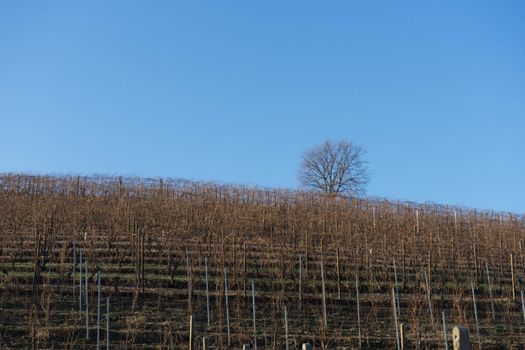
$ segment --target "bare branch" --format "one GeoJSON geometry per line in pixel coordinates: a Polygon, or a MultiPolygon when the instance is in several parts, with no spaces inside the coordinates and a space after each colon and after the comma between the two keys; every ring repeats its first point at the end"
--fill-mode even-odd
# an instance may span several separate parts
{"type": "Polygon", "coordinates": [[[363,194],[368,183],[370,174],[368,167],[368,162],[364,159],[367,151],[361,146],[355,145],[346,140],[341,140],[335,144],[330,140],[326,140],[323,144],[317,145],[303,153],[302,160],[298,174],[298,178],[302,185],[308,187],[332,194],[344,193],[352,195],[363,194]]]}

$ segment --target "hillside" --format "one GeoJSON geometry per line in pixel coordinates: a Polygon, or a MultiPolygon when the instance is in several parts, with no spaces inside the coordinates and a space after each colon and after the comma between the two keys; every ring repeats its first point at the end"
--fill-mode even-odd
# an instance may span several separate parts
{"type": "Polygon", "coordinates": [[[97,336],[97,271],[100,275],[101,317],[100,345],[106,347],[106,297],[110,297],[110,349],[188,349],[190,314],[193,318],[194,349],[200,346],[203,335],[208,337],[211,349],[228,349],[228,317],[232,348],[254,342],[252,303],[255,299],[256,341],[260,349],[284,349],[286,344],[285,307],[287,312],[288,339],[291,349],[311,340],[317,348],[372,348],[394,348],[396,344],[396,320],[405,325],[408,348],[444,348],[442,314],[446,319],[449,342],[453,325],[469,326],[472,343],[479,347],[472,294],[474,290],[480,337],[484,349],[508,348],[525,343],[525,316],[520,293],[525,284],[525,218],[461,208],[373,200],[335,198],[307,192],[247,188],[165,179],[47,176],[0,174],[0,349],[95,349],[97,336]],[[80,253],[87,261],[88,279],[80,275],[80,253]],[[86,318],[85,286],[89,292],[86,318]],[[85,339],[87,319],[90,339],[85,339]]]}

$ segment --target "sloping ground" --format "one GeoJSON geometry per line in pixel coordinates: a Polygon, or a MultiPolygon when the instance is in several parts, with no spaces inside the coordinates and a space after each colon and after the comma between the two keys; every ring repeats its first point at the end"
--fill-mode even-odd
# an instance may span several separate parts
{"type": "Polygon", "coordinates": [[[520,292],[524,283],[524,262],[525,225],[522,217],[431,206],[352,199],[331,198],[308,193],[253,189],[178,181],[110,178],[42,177],[3,174],[0,178],[0,349],[71,349],[96,349],[97,295],[96,273],[101,275],[101,347],[106,347],[106,297],[110,298],[110,349],[176,349],[188,347],[190,314],[194,315],[193,331],[196,349],[201,337],[208,336],[211,348],[228,349],[224,273],[226,269],[232,347],[253,341],[251,281],[255,288],[257,346],[266,349],[286,347],[284,309],[287,308],[288,338],[292,349],[309,340],[319,348],[358,348],[360,325],[362,348],[394,348],[396,343],[392,288],[396,289],[399,300],[399,321],[406,324],[408,348],[443,348],[442,311],[445,316],[450,341],[452,326],[458,324],[469,326],[472,342],[477,345],[476,326],[472,296],[474,286],[481,341],[484,349],[509,348],[525,343],[525,325],[520,292]],[[82,278],[82,298],[79,305],[79,253],[88,259],[88,315],[89,339],[86,340],[85,273],[82,278]],[[356,276],[359,282],[360,324],[357,317],[356,276]],[[325,284],[326,327],[323,320],[323,276],[325,284]],[[208,274],[209,326],[207,317],[206,265],[208,274]],[[433,315],[429,311],[429,289],[433,315]]]}

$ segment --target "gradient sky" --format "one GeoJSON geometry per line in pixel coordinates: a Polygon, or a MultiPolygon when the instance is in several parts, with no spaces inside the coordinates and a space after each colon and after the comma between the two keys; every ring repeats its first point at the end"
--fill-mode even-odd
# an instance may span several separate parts
{"type": "Polygon", "coordinates": [[[368,190],[370,196],[446,204],[525,213],[525,1],[389,1],[220,1],[0,1],[0,172],[69,173],[176,177],[263,186],[297,188],[296,172],[301,152],[326,138],[346,138],[366,147],[373,174],[368,190]]]}

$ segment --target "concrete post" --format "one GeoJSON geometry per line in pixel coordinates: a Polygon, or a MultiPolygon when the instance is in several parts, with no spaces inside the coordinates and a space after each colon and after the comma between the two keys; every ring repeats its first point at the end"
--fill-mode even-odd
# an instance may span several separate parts
{"type": "Polygon", "coordinates": [[[469,332],[468,328],[461,326],[456,326],[453,330],[453,349],[456,350],[470,350],[469,332]]]}

